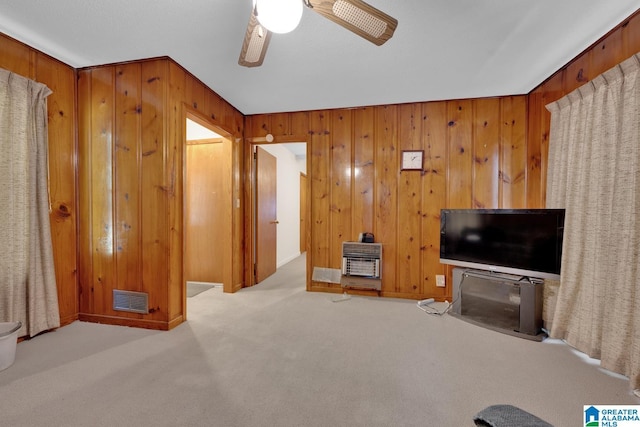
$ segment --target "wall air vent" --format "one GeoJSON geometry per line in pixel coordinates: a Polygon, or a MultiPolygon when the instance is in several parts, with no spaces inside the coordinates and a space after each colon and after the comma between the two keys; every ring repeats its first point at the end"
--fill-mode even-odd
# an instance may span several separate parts
{"type": "Polygon", "coordinates": [[[148,307],[148,293],[119,290],[113,290],[113,310],[145,314],[149,314],[148,307]]]}

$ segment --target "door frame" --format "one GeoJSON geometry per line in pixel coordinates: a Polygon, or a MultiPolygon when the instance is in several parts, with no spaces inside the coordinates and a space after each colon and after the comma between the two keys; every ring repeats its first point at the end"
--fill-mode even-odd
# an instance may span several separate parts
{"type": "Polygon", "coordinates": [[[306,172],[304,173],[300,172],[300,216],[301,220],[300,233],[300,249],[301,253],[305,253],[308,251],[309,229],[309,220],[308,216],[309,198],[308,192],[309,188],[308,181],[308,176],[306,172]]]}
{"type": "Polygon", "coordinates": [[[223,188],[228,189],[228,200],[220,207],[223,211],[221,216],[225,225],[222,241],[216,243],[225,249],[222,253],[223,260],[223,291],[227,294],[235,291],[233,284],[233,251],[229,248],[233,248],[233,193],[233,135],[221,128],[197,111],[187,105],[183,105],[182,124],[183,145],[182,150],[182,179],[183,183],[182,200],[182,262],[181,283],[183,290],[183,312],[186,320],[187,314],[186,282],[184,275],[184,269],[186,245],[184,244],[186,236],[186,190],[187,171],[186,158],[187,145],[186,124],[187,118],[207,128],[220,135],[222,139],[225,161],[223,165],[222,184],[223,188]]]}
{"type": "MultiPolygon", "coordinates": [[[[308,135],[296,135],[274,136],[269,134],[270,138],[264,137],[259,137],[245,138],[244,162],[245,168],[244,202],[246,208],[244,214],[244,227],[245,255],[244,260],[245,264],[244,273],[244,287],[250,287],[256,285],[254,269],[255,261],[255,225],[253,219],[256,213],[255,198],[255,177],[256,173],[253,159],[256,145],[270,145],[275,144],[298,143],[302,142],[306,143],[306,168],[307,177],[311,178],[310,169],[310,143],[308,140],[308,135]]],[[[310,266],[311,258],[307,256],[306,274],[307,280],[307,290],[310,289],[310,266]]],[[[307,218],[310,218],[310,208],[311,202],[309,198],[307,205],[307,218]]],[[[310,179],[307,180],[307,193],[310,197],[310,179]]],[[[310,243],[310,234],[308,231],[307,238],[307,254],[310,243]]]]}

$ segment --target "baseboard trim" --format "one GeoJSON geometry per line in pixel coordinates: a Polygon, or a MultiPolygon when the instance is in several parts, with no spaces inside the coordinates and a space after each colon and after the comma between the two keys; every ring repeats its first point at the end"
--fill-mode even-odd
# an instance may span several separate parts
{"type": "Polygon", "coordinates": [[[80,313],[77,320],[95,323],[108,324],[112,325],[133,327],[157,330],[169,330],[181,323],[182,323],[182,315],[170,322],[164,321],[157,321],[141,319],[124,318],[120,317],[112,316],[99,315],[80,313]]]}

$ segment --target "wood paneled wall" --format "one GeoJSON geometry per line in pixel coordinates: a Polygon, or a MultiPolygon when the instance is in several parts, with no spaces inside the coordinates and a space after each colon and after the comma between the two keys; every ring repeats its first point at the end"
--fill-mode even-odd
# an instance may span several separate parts
{"type": "Polygon", "coordinates": [[[47,98],[48,108],[49,183],[51,210],[50,214],[53,248],[61,323],[63,325],[70,323],[78,318],[78,313],[76,225],[77,216],[76,199],[76,129],[77,125],[76,110],[76,72],[73,68],[0,33],[0,67],[47,85],[54,92],[47,98]]]}
{"type": "Polygon", "coordinates": [[[308,175],[310,184],[311,228],[308,258],[308,290],[339,291],[339,285],[310,281],[313,267],[341,268],[341,242],[355,240],[361,231],[371,231],[383,246],[382,295],[409,298],[451,298],[451,287],[439,288],[435,286],[435,274],[447,274],[446,268],[439,263],[439,241],[440,209],[448,207],[469,208],[528,207],[532,205],[527,194],[527,163],[529,148],[526,143],[527,96],[405,104],[299,113],[249,116],[246,122],[246,135],[252,139],[272,133],[276,142],[298,139],[309,143],[308,175]],[[425,150],[425,171],[400,171],[401,150],[425,150]]]}
{"type": "Polygon", "coordinates": [[[529,176],[536,176],[536,180],[530,180],[530,184],[534,186],[529,189],[529,195],[538,199],[538,204],[544,207],[546,192],[546,177],[550,122],[550,115],[545,106],[557,100],[611,68],[640,51],[640,11],[637,11],[593,45],[586,50],[528,94],[529,111],[528,122],[528,138],[530,146],[540,147],[537,153],[531,153],[529,176]]]}
{"type": "MultiPolygon", "coordinates": [[[[108,295],[113,288],[150,289],[153,308],[151,327],[167,328],[184,317],[182,286],[182,201],[184,115],[187,110],[223,129],[233,138],[231,177],[234,205],[231,274],[234,290],[249,282],[250,268],[243,255],[251,251],[247,224],[243,224],[243,181],[250,172],[243,164],[248,152],[237,142],[243,133],[243,116],[233,107],[168,58],[77,70],[9,37],[0,34],[0,67],[48,85],[54,92],[48,97],[51,219],[61,324],[71,323],[82,312],[87,319],[135,325],[142,317],[112,312],[108,295]],[[75,80],[79,74],[82,91],[79,95],[75,80]],[[78,270],[83,280],[79,287],[78,270]]],[[[526,96],[380,106],[352,109],[258,115],[246,117],[246,139],[274,134],[277,142],[306,141],[310,144],[309,168],[311,223],[308,289],[338,291],[338,286],[310,281],[313,266],[339,268],[341,241],[355,239],[358,233],[369,229],[384,243],[383,296],[451,298],[450,282],[446,288],[435,288],[435,274],[449,273],[438,261],[439,210],[444,207],[544,207],[549,118],[545,105],[556,100],[640,50],[640,16],[636,13],[526,96]],[[402,149],[425,149],[426,159],[424,173],[399,171],[399,156],[402,149]]]]}
{"type": "Polygon", "coordinates": [[[636,13],[526,96],[391,105],[352,109],[257,115],[247,117],[245,135],[249,141],[273,133],[275,143],[299,140],[310,143],[309,173],[311,213],[311,240],[308,255],[308,290],[338,291],[340,286],[311,281],[313,267],[340,268],[341,241],[355,240],[360,231],[373,231],[378,242],[383,242],[383,295],[408,298],[451,298],[450,271],[439,263],[439,213],[441,208],[539,208],[545,206],[549,124],[550,117],[544,105],[556,100],[640,50],[640,15],[636,13]],[[425,167],[423,173],[400,171],[400,152],[405,149],[425,150],[425,167]],[[435,274],[446,274],[448,279],[445,289],[435,287],[435,274]]]}
{"type": "MultiPolygon", "coordinates": [[[[168,330],[186,319],[183,272],[183,223],[185,144],[186,113],[197,115],[229,135],[232,141],[239,140],[243,131],[241,114],[167,57],[136,62],[83,69],[78,72],[79,129],[78,166],[80,219],[79,224],[79,255],[80,319],[168,330]],[[113,289],[144,292],[149,294],[150,314],[128,313],[111,309],[113,289]]],[[[241,216],[238,210],[235,215],[236,241],[232,244],[235,256],[229,258],[228,275],[240,283],[242,277],[241,216]]],[[[239,179],[233,180],[229,172],[228,188],[234,187],[229,197],[229,205],[233,194],[238,198],[241,191],[239,179]]],[[[235,142],[234,164],[228,167],[240,169],[240,144],[235,142]]]]}

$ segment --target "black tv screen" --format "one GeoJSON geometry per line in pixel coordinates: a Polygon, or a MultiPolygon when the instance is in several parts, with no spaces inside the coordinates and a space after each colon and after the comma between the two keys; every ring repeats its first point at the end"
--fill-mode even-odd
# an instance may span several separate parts
{"type": "Polygon", "coordinates": [[[531,277],[559,279],[560,273],[565,209],[442,209],[441,214],[440,245],[440,263],[487,270],[531,277]]]}

